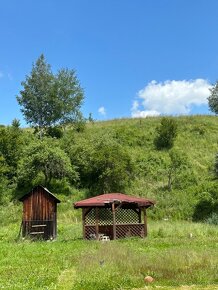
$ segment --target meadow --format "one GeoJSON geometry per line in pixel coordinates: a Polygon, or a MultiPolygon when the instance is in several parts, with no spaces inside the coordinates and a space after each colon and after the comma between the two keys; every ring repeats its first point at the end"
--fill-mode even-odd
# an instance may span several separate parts
{"type": "MultiPolygon", "coordinates": [[[[22,210],[21,205],[12,203],[7,207],[2,207],[0,216],[1,220],[0,245],[0,289],[20,289],[24,290],[41,289],[73,289],[77,290],[134,289],[218,289],[218,226],[192,222],[164,220],[154,221],[148,218],[148,227],[149,233],[146,239],[132,238],[108,242],[88,241],[82,240],[82,229],[79,210],[74,210],[70,199],[66,199],[59,207],[58,226],[58,238],[54,241],[34,241],[18,238],[22,210]],[[155,280],[150,286],[144,282],[144,276],[151,275],[155,280]]],[[[151,211],[149,209],[148,217],[151,211]]]]}

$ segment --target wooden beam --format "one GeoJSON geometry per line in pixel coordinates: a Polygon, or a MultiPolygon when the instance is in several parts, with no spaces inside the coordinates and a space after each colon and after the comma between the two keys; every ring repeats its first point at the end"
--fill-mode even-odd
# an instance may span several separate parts
{"type": "Polygon", "coordinates": [[[95,209],[95,214],[96,228],[96,240],[99,240],[99,210],[97,206],[95,209]]]}
{"type": "Polygon", "coordinates": [[[148,236],[147,235],[147,220],[146,209],[144,206],[143,210],[144,216],[144,237],[148,236]]]}
{"type": "Polygon", "coordinates": [[[92,207],[87,207],[89,208],[83,208],[84,210],[85,217],[92,209],[92,207]]]}
{"type": "Polygon", "coordinates": [[[116,204],[112,203],[112,208],[113,222],[113,238],[115,241],[116,237],[116,222],[115,209],[115,205],[116,204]]]}

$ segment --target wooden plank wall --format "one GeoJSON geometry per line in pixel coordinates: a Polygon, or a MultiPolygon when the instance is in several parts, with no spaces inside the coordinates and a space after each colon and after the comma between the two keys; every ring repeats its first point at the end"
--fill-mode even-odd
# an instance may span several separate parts
{"type": "Polygon", "coordinates": [[[37,188],[37,190],[36,190],[25,199],[23,203],[23,219],[24,221],[35,220],[54,220],[56,211],[55,201],[51,198],[47,192],[42,189],[44,188],[37,188]]]}

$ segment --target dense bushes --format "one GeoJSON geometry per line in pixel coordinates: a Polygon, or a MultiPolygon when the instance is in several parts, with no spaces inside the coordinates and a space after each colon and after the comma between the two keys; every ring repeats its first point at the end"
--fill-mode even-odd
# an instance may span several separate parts
{"type": "Polygon", "coordinates": [[[130,155],[127,150],[122,147],[113,137],[112,135],[106,133],[98,136],[91,136],[85,139],[83,138],[75,145],[71,146],[69,153],[72,162],[78,169],[80,180],[80,187],[87,187],[90,191],[90,195],[95,195],[100,193],[111,192],[125,191],[130,184],[134,177],[134,166],[130,155]]]}

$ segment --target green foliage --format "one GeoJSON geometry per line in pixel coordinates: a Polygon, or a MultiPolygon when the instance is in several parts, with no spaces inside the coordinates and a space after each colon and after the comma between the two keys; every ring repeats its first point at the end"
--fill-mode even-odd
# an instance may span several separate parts
{"type": "Polygon", "coordinates": [[[91,188],[93,188],[98,192],[121,192],[125,191],[125,188],[130,185],[130,181],[134,178],[134,167],[130,156],[126,150],[120,145],[113,140],[109,138],[104,139],[97,143],[95,147],[95,151],[93,155],[93,166],[94,180],[92,180],[91,188]]]}
{"type": "Polygon", "coordinates": [[[81,116],[80,108],[84,97],[83,95],[83,91],[76,76],[75,71],[66,69],[60,69],[56,75],[54,75],[51,70],[51,66],[46,61],[44,55],[41,55],[33,65],[32,70],[29,76],[27,76],[25,81],[21,83],[23,87],[18,97],[17,95],[17,100],[20,106],[25,119],[31,126],[39,128],[41,136],[42,134],[42,130],[48,127],[58,124],[64,124],[75,121],[81,116]]]}
{"type": "MultiPolygon", "coordinates": [[[[212,214],[217,201],[216,192],[218,193],[217,180],[213,180],[212,173],[215,153],[217,152],[217,121],[215,116],[191,116],[189,117],[173,117],[177,125],[178,135],[175,141],[175,147],[171,150],[154,150],[153,142],[156,134],[156,128],[162,118],[130,119],[125,119],[103,122],[87,123],[85,130],[78,130],[73,126],[68,126],[60,132],[58,127],[53,126],[47,131],[52,138],[45,137],[43,143],[34,135],[32,129],[16,128],[12,126],[0,128],[0,184],[2,203],[9,202],[13,194],[15,198],[23,194],[34,185],[39,183],[44,184],[48,182],[52,192],[58,191],[67,195],[73,195],[77,201],[87,196],[94,195],[109,191],[119,191],[138,196],[152,198],[157,202],[156,208],[149,213],[153,220],[166,218],[173,219],[201,219],[200,215],[196,218],[201,207],[199,205],[204,198],[204,191],[212,197],[212,203],[208,204],[209,211],[202,217],[203,221],[212,214]],[[71,169],[62,175],[53,171],[62,171],[62,153],[71,169]],[[45,174],[42,163],[49,163],[48,178],[45,174]],[[171,191],[168,190],[169,171],[171,175],[171,191]],[[81,191],[84,195],[75,196],[77,190],[81,191]],[[63,152],[58,154],[54,152],[59,151],[63,152]],[[35,152],[30,148],[35,147],[35,152]],[[33,157],[36,161],[32,163],[33,157]]],[[[208,203],[202,202],[203,207],[208,203]]]]}
{"type": "Polygon", "coordinates": [[[46,130],[46,135],[52,137],[52,138],[56,138],[59,139],[63,137],[63,131],[61,127],[59,126],[55,126],[51,127],[48,127],[46,130]]]}
{"type": "Polygon", "coordinates": [[[178,150],[172,149],[169,153],[170,163],[169,161],[167,176],[168,174],[168,190],[171,191],[172,189],[173,184],[176,182],[176,178],[178,181],[178,175],[184,170],[187,165],[187,159],[184,153],[179,152],[178,150]]]}
{"type": "Polygon", "coordinates": [[[216,82],[216,84],[210,89],[211,93],[209,97],[208,98],[208,103],[210,110],[216,114],[218,114],[218,82],[216,82]]]}
{"type": "Polygon", "coordinates": [[[218,178],[218,153],[216,153],[215,157],[214,168],[214,172],[215,178],[218,178]]]}
{"type": "Polygon", "coordinates": [[[77,120],[73,121],[72,122],[73,127],[76,132],[80,132],[78,133],[84,132],[84,131],[86,127],[86,120],[81,116],[83,115],[78,115],[78,116],[77,120]]]}
{"type": "Polygon", "coordinates": [[[203,221],[209,218],[214,214],[212,213],[218,214],[218,184],[213,182],[214,183],[207,183],[202,186],[197,190],[199,191],[196,190],[197,197],[198,199],[196,203],[193,215],[193,219],[196,221],[203,221]]]}
{"type": "Polygon", "coordinates": [[[81,139],[75,146],[71,146],[70,153],[72,163],[76,165],[79,171],[80,183],[86,188],[90,188],[90,195],[96,195],[100,193],[124,191],[127,186],[130,185],[131,181],[134,177],[133,163],[129,154],[120,144],[116,142],[110,134],[101,134],[103,135],[92,136],[88,139],[81,139]]]}
{"type": "Polygon", "coordinates": [[[56,146],[55,141],[45,139],[45,140],[38,142],[31,143],[23,152],[23,157],[20,161],[18,170],[19,176],[19,184],[26,182],[39,183],[48,187],[53,179],[61,179],[68,178],[71,182],[75,182],[78,178],[75,168],[71,164],[69,159],[65,152],[56,146]]]}
{"type": "Polygon", "coordinates": [[[60,69],[54,79],[55,83],[55,93],[59,102],[60,107],[59,108],[59,114],[58,119],[62,125],[63,124],[74,123],[83,119],[81,113],[80,108],[82,104],[84,97],[83,89],[81,87],[78,79],[74,70],[64,69],[60,69]]]}
{"type": "Polygon", "coordinates": [[[16,128],[14,129],[19,129],[20,125],[20,120],[15,118],[16,119],[13,119],[12,123],[12,127],[16,128]]]}
{"type": "Polygon", "coordinates": [[[161,124],[156,128],[156,137],[154,141],[155,147],[159,150],[165,149],[169,149],[173,147],[174,142],[177,135],[177,124],[173,118],[165,117],[164,116],[161,120],[161,124]]]}
{"type": "Polygon", "coordinates": [[[94,119],[93,118],[92,113],[89,113],[89,115],[88,119],[87,119],[89,123],[93,124],[94,123],[94,119]]]}
{"type": "Polygon", "coordinates": [[[214,213],[214,212],[204,221],[207,223],[213,225],[218,225],[218,213],[214,213]]]}
{"type": "Polygon", "coordinates": [[[21,131],[14,127],[7,127],[3,128],[0,128],[0,156],[1,154],[5,161],[5,166],[9,169],[5,173],[10,181],[11,182],[13,181],[16,176],[17,165],[19,160],[23,144],[22,133],[21,131]]]}

